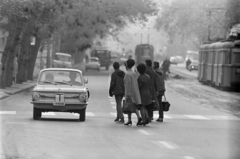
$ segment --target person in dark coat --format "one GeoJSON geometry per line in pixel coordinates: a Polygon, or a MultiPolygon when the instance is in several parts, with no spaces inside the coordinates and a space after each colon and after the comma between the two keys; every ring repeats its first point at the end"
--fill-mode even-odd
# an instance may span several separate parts
{"type": "Polygon", "coordinates": [[[163,96],[165,92],[165,84],[163,75],[163,71],[161,70],[160,70],[159,66],[159,62],[155,61],[154,62],[154,69],[156,73],[156,84],[157,88],[156,86],[157,90],[156,88],[157,93],[157,97],[159,105],[159,118],[155,121],[162,122],[163,122],[164,115],[163,112],[162,95],[163,96]]]}
{"type": "MultiPolygon", "coordinates": [[[[151,88],[153,88],[151,92],[152,102],[155,103],[153,102],[158,102],[156,99],[156,83],[155,78],[156,80],[156,74],[152,66],[152,62],[149,58],[148,60],[145,60],[146,66],[146,74],[149,75],[151,82],[151,88]]],[[[149,110],[148,109],[148,113],[150,120],[153,120],[153,111],[149,110]]]]}
{"type": "Polygon", "coordinates": [[[163,62],[162,65],[163,73],[165,81],[167,78],[167,72],[170,73],[170,69],[168,68],[170,68],[170,64],[171,64],[170,60],[166,58],[163,62]]]}
{"type": "Polygon", "coordinates": [[[122,111],[122,105],[121,105],[124,94],[124,79],[125,73],[119,69],[120,65],[118,62],[114,62],[113,66],[114,70],[114,71],[111,75],[111,79],[109,91],[109,97],[110,95],[112,98],[113,94],[115,96],[117,111],[117,116],[115,120],[113,121],[117,122],[124,123],[124,117],[122,111]]]}
{"type": "Polygon", "coordinates": [[[142,103],[140,107],[140,111],[142,119],[142,123],[139,125],[143,125],[144,126],[149,123],[150,118],[149,120],[147,109],[146,111],[146,106],[151,104],[152,103],[152,99],[151,94],[152,90],[150,77],[145,73],[146,69],[146,68],[145,64],[141,63],[137,66],[137,69],[140,74],[138,78],[139,92],[140,90],[141,101],[142,103]]]}
{"type": "Polygon", "coordinates": [[[186,62],[186,68],[187,70],[190,64],[191,64],[191,60],[189,58],[186,62]]]}

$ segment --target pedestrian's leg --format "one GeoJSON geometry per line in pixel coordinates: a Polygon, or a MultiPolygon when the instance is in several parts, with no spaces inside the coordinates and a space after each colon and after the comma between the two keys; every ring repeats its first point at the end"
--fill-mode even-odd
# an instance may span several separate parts
{"type": "Polygon", "coordinates": [[[144,122],[146,121],[145,109],[146,108],[142,105],[141,104],[140,111],[143,123],[144,122]]]}
{"type": "Polygon", "coordinates": [[[122,111],[122,103],[121,105],[122,101],[123,95],[117,95],[116,98],[117,110],[117,114],[119,115],[117,115],[119,118],[120,119],[119,122],[124,123],[124,117],[122,111]]]}
{"type": "Polygon", "coordinates": [[[131,117],[131,113],[129,113],[128,116],[128,122],[123,125],[132,125],[131,117]]]}
{"type": "MultiPolygon", "coordinates": [[[[117,115],[116,119],[114,120],[115,122],[119,121],[119,118],[118,107],[116,107],[117,115]]],[[[117,105],[118,105],[117,101],[118,103],[118,97],[119,99],[118,95],[115,95],[115,100],[117,105]]]]}
{"type": "Polygon", "coordinates": [[[162,95],[160,95],[158,96],[159,106],[159,118],[155,121],[163,122],[164,115],[163,114],[163,110],[162,99],[162,95]]]}

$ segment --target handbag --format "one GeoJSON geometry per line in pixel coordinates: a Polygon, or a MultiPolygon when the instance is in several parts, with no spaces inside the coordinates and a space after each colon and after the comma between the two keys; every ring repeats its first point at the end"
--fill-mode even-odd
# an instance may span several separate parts
{"type": "Polygon", "coordinates": [[[146,105],[146,109],[149,111],[157,111],[158,110],[157,103],[154,101],[152,101],[152,103],[148,105],[146,105]]]}
{"type": "Polygon", "coordinates": [[[166,96],[164,94],[164,101],[162,101],[163,111],[169,111],[170,105],[170,103],[166,100],[166,96]]]}
{"type": "Polygon", "coordinates": [[[134,113],[132,112],[134,112],[134,104],[131,99],[132,98],[128,98],[125,100],[123,100],[123,106],[122,110],[124,114],[134,113]]]}

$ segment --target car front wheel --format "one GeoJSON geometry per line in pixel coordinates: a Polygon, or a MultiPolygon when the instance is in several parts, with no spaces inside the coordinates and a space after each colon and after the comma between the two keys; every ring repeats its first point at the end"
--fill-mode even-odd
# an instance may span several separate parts
{"type": "Polygon", "coordinates": [[[79,121],[85,121],[86,115],[86,108],[85,108],[81,110],[80,109],[79,116],[80,114],[79,121]]]}
{"type": "Polygon", "coordinates": [[[36,108],[33,108],[33,119],[36,120],[40,119],[42,114],[40,110],[36,108]]]}

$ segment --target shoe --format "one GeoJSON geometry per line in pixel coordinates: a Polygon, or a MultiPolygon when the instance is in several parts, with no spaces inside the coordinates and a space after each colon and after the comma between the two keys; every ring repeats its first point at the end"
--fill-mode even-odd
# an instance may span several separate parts
{"type": "Polygon", "coordinates": [[[129,126],[127,125],[132,125],[132,121],[128,121],[128,122],[123,125],[129,126]]]}
{"type": "Polygon", "coordinates": [[[159,122],[163,122],[163,118],[159,118],[155,121],[159,122]]]}
{"type": "Polygon", "coordinates": [[[138,123],[137,121],[137,126],[143,125],[141,124],[142,118],[139,118],[138,123]]]}
{"type": "Polygon", "coordinates": [[[124,123],[124,119],[123,118],[119,120],[118,123],[124,123]]]}
{"type": "Polygon", "coordinates": [[[115,122],[119,121],[119,118],[117,118],[114,120],[115,122]]]}
{"type": "Polygon", "coordinates": [[[147,125],[146,120],[145,122],[141,122],[142,127],[143,126],[146,126],[147,125]]]}
{"type": "Polygon", "coordinates": [[[148,117],[145,122],[145,124],[149,124],[151,121],[148,117]]]}

